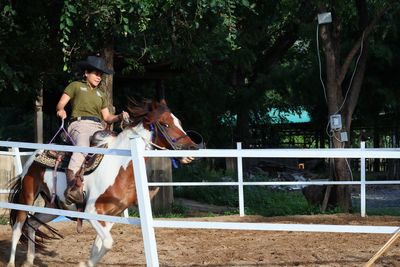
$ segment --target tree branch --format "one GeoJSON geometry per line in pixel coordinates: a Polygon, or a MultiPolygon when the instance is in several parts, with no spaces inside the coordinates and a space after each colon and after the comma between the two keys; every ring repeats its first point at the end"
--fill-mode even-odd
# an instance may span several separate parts
{"type": "Polygon", "coordinates": [[[384,14],[392,5],[390,4],[381,9],[375,18],[371,21],[369,25],[366,26],[361,35],[356,42],[348,54],[341,68],[340,73],[338,77],[338,81],[336,82],[341,85],[352,62],[354,57],[361,46],[361,42],[367,39],[373,28],[384,14]]]}

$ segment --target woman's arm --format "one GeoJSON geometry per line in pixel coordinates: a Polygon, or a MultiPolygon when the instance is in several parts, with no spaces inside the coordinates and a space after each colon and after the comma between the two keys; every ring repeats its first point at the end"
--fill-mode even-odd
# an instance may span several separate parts
{"type": "Polygon", "coordinates": [[[129,119],[129,115],[127,112],[123,111],[119,114],[118,115],[114,115],[110,113],[108,108],[105,108],[101,110],[102,117],[104,121],[110,124],[123,120],[125,120],[129,119]]]}
{"type": "Polygon", "coordinates": [[[61,118],[61,119],[65,119],[67,116],[67,114],[64,108],[66,108],[65,107],[69,101],[71,97],[66,94],[64,92],[60,99],[56,107],[56,112],[57,116],[61,118]]]}

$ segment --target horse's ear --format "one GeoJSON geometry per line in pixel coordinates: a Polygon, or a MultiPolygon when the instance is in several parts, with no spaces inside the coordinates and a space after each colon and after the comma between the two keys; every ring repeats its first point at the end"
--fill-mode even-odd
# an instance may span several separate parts
{"type": "Polygon", "coordinates": [[[152,108],[153,110],[158,109],[156,108],[160,105],[164,105],[167,106],[166,100],[164,99],[160,99],[162,100],[158,101],[154,99],[152,102],[152,108]]]}
{"type": "Polygon", "coordinates": [[[153,110],[157,109],[158,105],[158,103],[154,98],[153,101],[151,103],[151,110],[153,110]]]}

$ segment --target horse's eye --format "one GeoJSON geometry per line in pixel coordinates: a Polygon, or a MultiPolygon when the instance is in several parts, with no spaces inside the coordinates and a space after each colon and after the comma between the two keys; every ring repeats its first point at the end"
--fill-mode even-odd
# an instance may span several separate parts
{"type": "Polygon", "coordinates": [[[165,123],[162,124],[162,125],[167,128],[169,128],[169,124],[165,123]]]}

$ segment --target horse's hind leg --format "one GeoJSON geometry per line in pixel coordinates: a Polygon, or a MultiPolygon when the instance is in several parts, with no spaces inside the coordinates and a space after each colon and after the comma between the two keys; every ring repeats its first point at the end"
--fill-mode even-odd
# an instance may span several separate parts
{"type": "Polygon", "coordinates": [[[11,251],[9,261],[7,267],[14,267],[15,265],[15,258],[17,245],[20,238],[22,234],[22,229],[25,222],[26,217],[23,221],[19,221],[14,224],[12,230],[12,234],[11,251]]]}
{"type": "Polygon", "coordinates": [[[110,233],[110,231],[113,225],[113,223],[105,222],[105,226],[103,226],[97,221],[90,220],[90,222],[97,233],[97,235],[94,242],[92,247],[91,256],[87,263],[88,264],[82,263],[80,263],[80,266],[96,266],[97,264],[101,259],[112,247],[113,243],[113,239],[110,233]]]}
{"type": "MultiPolygon", "coordinates": [[[[10,203],[15,203],[29,205],[33,205],[34,202],[39,192],[40,184],[42,183],[43,179],[44,168],[36,164],[31,164],[26,174],[22,179],[21,175],[16,181],[12,187],[13,190],[9,197],[10,203]]],[[[16,250],[18,242],[20,238],[23,233],[24,229],[23,227],[26,221],[27,215],[27,211],[17,210],[10,210],[10,221],[12,225],[12,240],[10,258],[7,266],[15,266],[15,262],[16,250]]]]}
{"type": "MultiPolygon", "coordinates": [[[[10,218],[11,216],[15,219],[14,223],[12,227],[12,232],[11,251],[9,261],[7,267],[14,267],[15,265],[15,259],[17,247],[19,241],[23,232],[23,227],[25,223],[27,216],[28,212],[21,210],[11,210],[10,214],[10,218]]],[[[25,203],[32,205],[33,201],[26,201],[25,203]]]]}
{"type": "MultiPolygon", "coordinates": [[[[32,266],[34,261],[35,255],[35,242],[34,244],[36,230],[40,227],[42,223],[40,223],[36,220],[32,219],[28,219],[28,224],[32,227],[29,227],[28,232],[28,247],[26,260],[24,264],[24,266],[32,266]]],[[[44,223],[50,222],[51,221],[57,217],[59,216],[57,215],[38,213],[39,214],[34,214],[37,219],[44,223]]]]}

